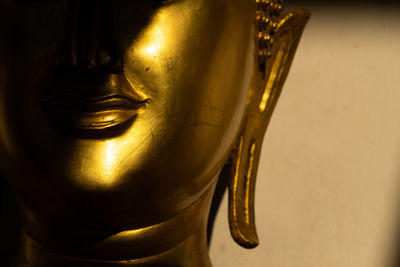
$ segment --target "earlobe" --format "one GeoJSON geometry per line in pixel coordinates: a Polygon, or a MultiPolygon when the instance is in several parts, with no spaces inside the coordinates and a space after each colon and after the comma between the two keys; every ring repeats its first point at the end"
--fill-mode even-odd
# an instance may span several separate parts
{"type": "Polygon", "coordinates": [[[229,174],[229,220],[231,235],[237,243],[246,248],[252,248],[258,245],[258,239],[255,225],[254,210],[254,199],[256,178],[262,143],[266,129],[288,73],[303,30],[310,16],[310,12],[306,10],[296,10],[282,17],[277,17],[276,13],[267,18],[264,11],[269,9],[261,9],[260,13],[264,13],[264,17],[257,14],[258,25],[260,30],[257,36],[257,52],[253,74],[253,79],[249,93],[246,111],[236,145],[232,152],[230,160],[231,170],[229,174]],[[267,26],[259,21],[269,21],[267,26]]]}

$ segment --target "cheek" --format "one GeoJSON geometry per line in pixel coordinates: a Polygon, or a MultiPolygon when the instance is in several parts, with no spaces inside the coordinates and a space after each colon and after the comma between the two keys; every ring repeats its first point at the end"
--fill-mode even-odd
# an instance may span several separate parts
{"type": "Polygon", "coordinates": [[[190,1],[184,1],[161,10],[157,12],[149,24],[136,39],[132,41],[125,53],[125,69],[129,79],[135,82],[142,83],[145,91],[149,94],[160,99],[166,99],[174,91],[183,89],[189,91],[198,80],[202,80],[202,76],[206,75],[209,64],[213,57],[217,43],[220,41],[220,34],[222,27],[215,18],[215,14],[209,9],[200,12],[194,8],[190,1]]]}
{"type": "Polygon", "coordinates": [[[160,11],[142,34],[135,40],[127,51],[125,60],[128,79],[143,89],[144,93],[149,95],[151,100],[148,112],[142,116],[147,120],[157,120],[159,137],[164,143],[167,135],[170,140],[168,149],[173,148],[175,161],[179,158],[190,162],[188,151],[194,151],[196,158],[192,165],[203,165],[213,154],[220,158],[229,148],[239,127],[245,104],[250,77],[249,71],[252,67],[251,34],[249,20],[244,19],[243,24],[234,22],[235,17],[229,17],[225,9],[214,9],[210,8],[199,11],[192,6],[183,7],[191,1],[182,1],[182,4],[160,11]]]}
{"type": "Polygon", "coordinates": [[[210,98],[213,90],[219,90],[218,95],[231,86],[225,82],[233,75],[232,70],[223,71],[228,63],[227,58],[231,58],[234,53],[232,48],[227,49],[224,39],[224,32],[228,23],[224,19],[224,10],[214,9],[203,3],[205,9],[196,9],[191,1],[182,1],[158,12],[148,26],[138,38],[133,41],[125,53],[125,72],[127,77],[136,88],[141,88],[143,93],[148,95],[152,102],[152,110],[156,109],[159,114],[168,114],[187,119],[187,114],[200,109],[204,98],[210,98]]]}

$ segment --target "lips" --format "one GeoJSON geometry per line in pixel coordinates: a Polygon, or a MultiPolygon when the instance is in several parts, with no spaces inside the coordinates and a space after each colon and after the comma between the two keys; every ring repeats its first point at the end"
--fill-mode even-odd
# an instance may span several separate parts
{"type": "Polygon", "coordinates": [[[136,116],[147,106],[148,99],[142,100],[136,99],[123,95],[108,95],[108,96],[93,98],[79,98],[71,96],[56,96],[41,102],[44,110],[52,123],[59,127],[71,130],[72,133],[79,134],[83,137],[88,137],[92,138],[101,137],[105,134],[112,135],[116,134],[125,128],[126,125],[133,121],[136,116]]]}

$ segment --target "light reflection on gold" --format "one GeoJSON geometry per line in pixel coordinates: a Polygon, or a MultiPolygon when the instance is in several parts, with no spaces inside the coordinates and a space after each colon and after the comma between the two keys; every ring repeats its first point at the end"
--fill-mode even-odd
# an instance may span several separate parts
{"type": "Polygon", "coordinates": [[[143,52],[142,53],[147,56],[152,57],[158,55],[159,52],[162,46],[165,42],[164,41],[164,36],[163,27],[159,26],[152,29],[151,33],[152,36],[147,40],[148,44],[143,48],[143,52]]]}
{"type": "Polygon", "coordinates": [[[267,106],[268,101],[271,101],[271,98],[273,98],[274,92],[273,90],[276,82],[283,63],[282,61],[286,51],[284,49],[280,49],[277,55],[271,70],[270,76],[268,79],[268,81],[260,103],[259,108],[261,112],[264,112],[267,106]]]}
{"type": "MultiPolygon", "coordinates": [[[[282,35],[279,46],[271,68],[269,76],[267,80],[266,86],[260,102],[259,107],[260,112],[265,112],[266,108],[272,106],[267,104],[274,100],[276,94],[277,82],[281,82],[281,76],[285,73],[288,57],[289,41],[288,43],[289,36],[286,35],[289,33],[283,33],[283,37],[282,35]]],[[[289,15],[287,19],[291,17],[289,15]]]]}
{"type": "Polygon", "coordinates": [[[113,140],[106,141],[104,152],[106,154],[101,158],[104,158],[104,162],[102,165],[102,172],[106,175],[103,177],[107,180],[103,182],[105,182],[108,184],[112,184],[112,180],[113,174],[115,166],[116,154],[117,153],[116,149],[116,145],[114,140],[113,140]]]}

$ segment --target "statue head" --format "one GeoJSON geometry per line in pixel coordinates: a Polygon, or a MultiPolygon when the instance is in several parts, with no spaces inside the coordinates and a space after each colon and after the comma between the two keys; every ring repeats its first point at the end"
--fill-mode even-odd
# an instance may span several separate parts
{"type": "Polygon", "coordinates": [[[1,171],[16,193],[28,225],[42,220],[96,229],[138,229],[161,223],[175,216],[188,208],[213,187],[224,164],[231,166],[229,174],[231,231],[236,241],[247,247],[255,246],[257,242],[254,225],[253,204],[254,186],[259,156],[264,133],[286,77],[308,15],[303,9],[283,15],[281,0],[36,0],[0,0],[0,161],[1,171]]]}

